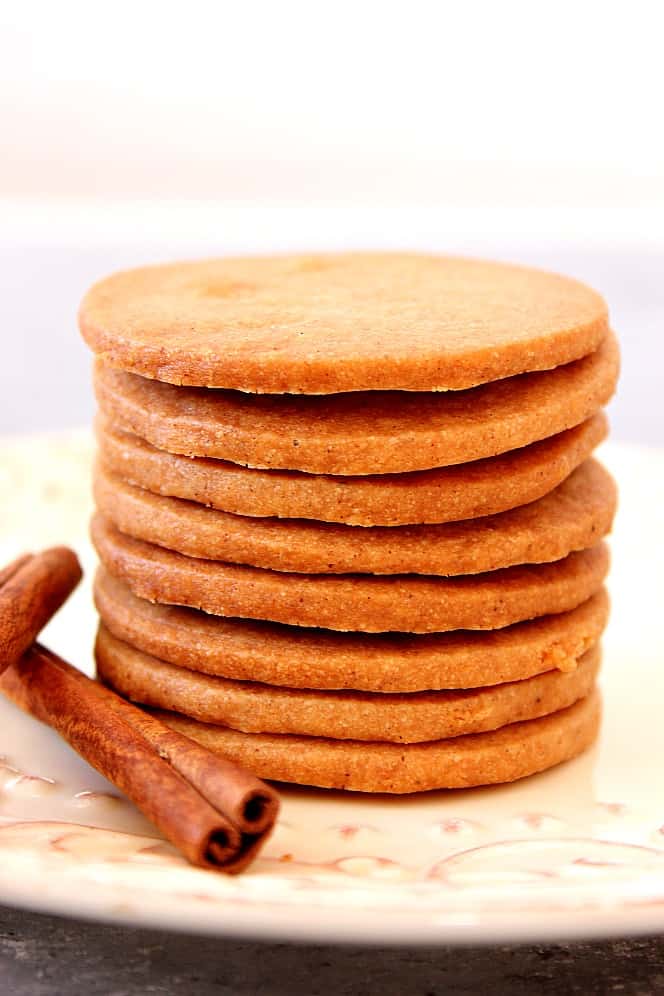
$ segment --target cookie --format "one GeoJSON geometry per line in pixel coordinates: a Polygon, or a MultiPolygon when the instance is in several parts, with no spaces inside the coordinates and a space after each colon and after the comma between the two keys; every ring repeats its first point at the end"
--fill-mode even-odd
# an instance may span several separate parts
{"type": "Polygon", "coordinates": [[[507,724],[533,719],[566,708],[589,693],[595,681],[601,658],[598,646],[587,652],[572,672],[553,670],[526,680],[468,690],[391,694],[350,691],[334,692],[287,688],[207,676],[156,659],[114,638],[102,625],[98,633],[95,651],[98,676],[126,698],[148,706],[181,713],[200,722],[224,726],[247,733],[279,733],[347,740],[410,743],[438,740],[497,729],[507,724]]]}
{"type": "Polygon", "coordinates": [[[305,518],[360,526],[426,524],[460,520],[498,513],[536,500],[551,491],[577,467],[607,435],[608,425],[605,414],[599,413],[574,428],[512,452],[463,465],[407,474],[348,477],[304,474],[296,471],[258,470],[208,458],[191,458],[157,449],[138,437],[113,429],[101,415],[97,420],[98,456],[104,467],[130,484],[158,494],[186,499],[237,514],[255,517],[305,518]]]}
{"type": "Polygon", "coordinates": [[[602,585],[609,564],[608,549],[603,543],[551,564],[513,567],[480,575],[450,579],[398,574],[388,578],[360,575],[314,575],[285,573],[206,560],[195,559],[125,536],[99,514],[92,522],[92,539],[102,562],[113,575],[125,581],[137,596],[162,603],[184,605],[216,615],[268,620],[289,624],[345,631],[381,632],[396,631],[417,633],[469,629],[495,629],[541,615],[571,610],[595,593],[602,585]]]}
{"type": "Polygon", "coordinates": [[[210,724],[204,724],[176,713],[157,710],[156,715],[169,726],[225,757],[247,767],[261,778],[328,788],[400,794],[447,788],[464,788],[512,781],[544,770],[578,755],[593,743],[598,733],[601,710],[600,694],[595,689],[590,695],[569,707],[545,717],[508,725],[495,731],[409,745],[329,739],[279,734],[249,734],[210,724]]]}
{"type": "Polygon", "coordinates": [[[161,449],[190,456],[207,456],[253,467],[295,470],[317,474],[352,475],[399,473],[469,462],[512,450],[573,427],[597,412],[613,395],[620,365],[616,338],[610,333],[594,354],[547,372],[525,374],[465,391],[448,393],[358,392],[322,397],[255,395],[175,386],[147,379],[97,363],[95,369],[95,389],[100,408],[114,426],[137,435],[161,449]]]}
{"type": "Polygon", "coordinates": [[[354,689],[379,692],[407,692],[475,687],[524,679],[551,669],[574,670],[578,659],[599,640],[608,619],[609,601],[604,588],[575,609],[492,631],[447,633],[414,636],[407,634],[358,634],[290,627],[281,624],[215,617],[189,608],[156,604],[133,595],[128,586],[100,566],[94,583],[95,604],[107,629],[119,639],[165,661],[208,674],[275,685],[324,689],[354,689]]]}
{"type": "Polygon", "coordinates": [[[123,533],[192,557],[250,565],[284,572],[459,575],[485,572],[517,564],[552,562],[563,558],[571,552],[592,546],[609,531],[615,510],[616,488],[610,475],[596,460],[589,460],[570,475],[558,488],[536,502],[489,517],[441,525],[368,528],[318,523],[303,520],[255,519],[224,512],[179,499],[159,496],[132,486],[97,465],[94,480],[94,495],[98,510],[123,533]]]}
{"type": "Polygon", "coordinates": [[[344,391],[384,389],[425,391],[466,388],[526,371],[549,369],[595,350],[607,329],[607,306],[598,294],[574,280],[541,271],[497,263],[422,255],[349,253],[333,255],[215,260],[148,267],[115,274],[92,287],[81,305],[79,321],[84,340],[111,365],[169,383],[228,388],[260,393],[326,394],[344,391]]]}

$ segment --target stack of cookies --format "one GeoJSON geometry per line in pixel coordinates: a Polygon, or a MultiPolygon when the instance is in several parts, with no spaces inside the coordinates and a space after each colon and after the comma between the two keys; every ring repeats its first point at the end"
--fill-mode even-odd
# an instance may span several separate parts
{"type": "Polygon", "coordinates": [[[99,455],[94,482],[97,510],[91,533],[101,561],[95,596],[101,619],[96,651],[99,676],[123,695],[156,711],[172,727],[267,778],[312,785],[392,793],[510,781],[572,758],[596,738],[600,707],[595,685],[608,609],[604,584],[609,558],[603,539],[610,529],[617,495],[609,474],[590,454],[608,431],[602,408],[614,393],[620,359],[602,298],[576,281],[530,269],[450,258],[392,254],[342,254],[321,256],[233,259],[145,268],[112,276],[89,291],[80,312],[81,333],[95,352],[99,455]]]}

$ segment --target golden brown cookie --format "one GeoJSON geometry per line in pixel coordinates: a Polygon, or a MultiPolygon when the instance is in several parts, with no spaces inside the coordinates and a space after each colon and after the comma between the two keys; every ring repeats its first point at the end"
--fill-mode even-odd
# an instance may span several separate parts
{"type": "Polygon", "coordinates": [[[92,522],[92,538],[103,565],[115,576],[125,581],[135,594],[148,600],[199,608],[212,614],[275,621],[292,625],[317,626],[335,630],[373,632],[397,631],[417,633],[447,631],[457,629],[494,629],[546,614],[571,610],[600,589],[609,565],[608,548],[602,543],[552,564],[513,567],[480,575],[450,579],[397,574],[388,578],[360,575],[324,575],[290,574],[206,560],[195,559],[125,536],[99,514],[92,522]]]}
{"type": "Polygon", "coordinates": [[[127,585],[100,567],[95,582],[95,602],[106,628],[119,639],[171,663],[211,675],[300,688],[339,689],[346,688],[379,692],[407,692],[475,687],[524,679],[551,669],[574,670],[578,659],[599,640],[608,619],[609,601],[604,589],[571,611],[524,622],[503,629],[480,632],[465,631],[414,636],[409,634],[356,634],[286,626],[282,624],[216,617],[188,608],[155,604],[133,595],[127,585]]]}
{"type": "Polygon", "coordinates": [[[619,354],[615,337],[609,333],[596,352],[574,362],[546,372],[524,374],[462,392],[441,393],[359,392],[322,397],[258,395],[175,386],[147,379],[97,363],[95,370],[95,391],[103,414],[118,428],[136,434],[161,449],[190,456],[208,456],[258,468],[290,469],[319,474],[352,475],[399,473],[469,462],[512,450],[573,427],[597,412],[613,395],[618,374],[619,354]]]}
{"type": "Polygon", "coordinates": [[[99,630],[95,650],[98,676],[126,698],[151,707],[177,712],[204,723],[220,725],[249,733],[279,733],[347,740],[405,743],[431,741],[494,730],[511,723],[533,719],[566,708],[590,692],[599,669],[601,655],[598,645],[586,653],[575,670],[565,673],[556,669],[526,680],[468,690],[389,694],[350,691],[315,691],[279,687],[207,676],[156,659],[114,638],[102,625],[99,630]]]}
{"type": "Polygon", "coordinates": [[[463,788],[511,781],[542,771],[579,754],[595,740],[599,727],[601,708],[599,693],[595,691],[568,708],[544,717],[502,727],[496,731],[410,745],[341,740],[274,734],[249,734],[214,725],[204,724],[176,713],[155,711],[166,724],[208,748],[248,768],[261,778],[329,788],[399,794],[446,788],[463,788]]]}
{"type": "Polygon", "coordinates": [[[223,461],[205,458],[191,458],[157,449],[138,437],[113,429],[101,415],[96,423],[100,459],[106,468],[129,483],[155,493],[191,500],[236,514],[257,517],[302,518],[364,526],[388,526],[455,521],[489,515],[535,501],[553,489],[575,469],[606,436],[608,425],[605,414],[599,413],[578,426],[531,445],[498,456],[451,467],[393,475],[346,477],[307,474],[296,471],[258,470],[223,461]]]}
{"type": "Polygon", "coordinates": [[[536,502],[494,516],[441,525],[367,528],[296,520],[243,517],[179,499],[159,496],[127,484],[98,465],[94,476],[94,495],[99,511],[123,533],[192,557],[249,565],[281,571],[307,573],[363,573],[383,575],[405,573],[440,575],[476,574],[518,564],[551,562],[566,557],[570,552],[591,547],[609,531],[616,508],[616,487],[609,473],[596,460],[589,460],[570,475],[558,488],[536,502]]]}
{"type": "Polygon", "coordinates": [[[215,260],[146,267],[116,274],[93,286],[82,303],[79,317],[82,334],[93,350],[114,366],[170,383],[232,388],[253,392],[322,394],[366,389],[437,390],[465,388],[526,371],[548,369],[580,357],[596,348],[607,329],[607,306],[598,294],[574,280],[541,271],[497,263],[413,254],[347,254],[215,260]]]}

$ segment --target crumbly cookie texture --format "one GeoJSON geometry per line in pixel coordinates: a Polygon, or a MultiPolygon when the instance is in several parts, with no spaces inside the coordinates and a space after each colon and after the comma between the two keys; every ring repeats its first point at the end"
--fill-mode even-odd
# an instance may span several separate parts
{"type": "Polygon", "coordinates": [[[512,781],[546,769],[580,754],[596,739],[602,710],[599,693],[594,689],[587,697],[569,707],[542,718],[511,724],[496,731],[410,745],[356,741],[274,734],[251,734],[199,722],[176,713],[157,710],[156,714],[169,726],[224,756],[248,767],[260,777],[315,786],[366,792],[405,793],[444,788],[464,788],[512,781]]]}
{"type": "Polygon", "coordinates": [[[586,653],[574,670],[566,673],[555,670],[520,681],[471,690],[391,694],[345,691],[332,692],[285,688],[207,676],[158,660],[116,639],[101,625],[95,646],[98,676],[128,698],[145,705],[182,713],[196,720],[251,733],[267,732],[366,741],[405,743],[432,741],[494,730],[507,724],[541,717],[571,705],[591,692],[602,657],[597,646],[586,653]]]}
{"type": "Polygon", "coordinates": [[[129,485],[97,465],[94,480],[94,493],[98,510],[124,534],[192,557],[247,565],[288,572],[331,574],[358,573],[385,575],[408,573],[450,576],[481,573],[518,564],[553,562],[597,543],[610,529],[616,506],[616,487],[609,473],[592,458],[579,467],[555,490],[534,503],[492,516],[441,525],[367,528],[317,523],[304,520],[253,519],[207,508],[197,503],[155,495],[129,485]]]}
{"type": "Polygon", "coordinates": [[[286,471],[258,470],[219,460],[187,457],[160,450],[136,436],[113,428],[101,415],[97,421],[98,455],[104,467],[130,484],[157,494],[182,498],[244,516],[297,518],[364,526],[391,526],[456,521],[489,515],[535,501],[559,485],[606,437],[609,423],[602,411],[579,425],[531,445],[498,456],[455,466],[406,474],[341,477],[286,471]]]}
{"type": "Polygon", "coordinates": [[[464,629],[481,630],[498,628],[541,615],[571,610],[595,593],[602,585],[609,566],[608,548],[602,543],[551,564],[517,566],[480,575],[449,579],[414,575],[395,575],[387,578],[361,575],[314,575],[292,574],[187,557],[126,536],[99,515],[92,522],[92,538],[102,562],[111,573],[127,582],[135,594],[152,601],[195,607],[216,615],[269,620],[293,625],[318,626],[341,631],[385,632],[394,631],[421,633],[464,629]]]}
{"type": "Polygon", "coordinates": [[[583,356],[597,347],[607,329],[607,305],[595,291],[569,278],[532,269],[498,263],[414,254],[349,253],[330,255],[215,260],[148,267],[115,274],[94,286],[83,300],[79,317],[81,332],[92,349],[111,365],[169,383],[240,389],[247,392],[323,394],[345,391],[384,389],[419,391],[461,389],[528,371],[548,369],[583,356]]]}
{"type": "Polygon", "coordinates": [[[465,463],[518,448],[575,426],[597,412],[613,395],[618,375],[619,353],[615,337],[610,333],[597,351],[577,361],[546,372],[530,373],[478,387],[469,391],[440,394],[377,391],[320,397],[282,397],[176,387],[96,364],[95,388],[100,408],[111,423],[169,452],[217,458],[252,467],[297,470],[317,474],[353,475],[399,473],[465,463]]]}
{"type": "Polygon", "coordinates": [[[347,633],[287,626],[275,623],[218,617],[185,607],[162,605],[135,596],[126,584],[100,566],[95,582],[95,602],[106,628],[119,639],[165,661],[206,674],[282,686],[315,689],[354,689],[378,692],[406,692],[477,687],[524,679],[555,668],[565,671],[574,670],[580,657],[599,640],[608,620],[609,600],[604,588],[572,610],[484,632],[464,631],[423,635],[347,633]]]}

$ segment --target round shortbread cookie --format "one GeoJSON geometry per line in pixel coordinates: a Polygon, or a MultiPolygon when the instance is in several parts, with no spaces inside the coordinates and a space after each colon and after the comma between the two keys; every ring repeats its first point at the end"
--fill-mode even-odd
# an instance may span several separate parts
{"type": "Polygon", "coordinates": [[[532,370],[548,369],[585,355],[597,346],[607,328],[607,305],[597,293],[574,280],[537,270],[491,262],[413,254],[345,254],[213,260],[148,267],[117,273],[95,285],[83,300],[79,317],[81,332],[91,348],[112,365],[166,382],[258,392],[321,394],[365,389],[430,390],[458,389],[532,370]]]}
{"type": "Polygon", "coordinates": [[[207,456],[253,467],[297,470],[317,474],[354,475],[397,473],[447,466],[489,457],[524,446],[575,426],[597,412],[613,395],[620,365],[616,338],[610,333],[596,352],[574,362],[546,372],[524,374],[462,392],[443,393],[359,392],[323,397],[256,395],[175,386],[147,379],[97,363],[95,369],[95,390],[102,412],[116,426],[141,437],[160,449],[189,456],[207,456]]]}
{"type": "Polygon", "coordinates": [[[248,733],[278,733],[351,740],[402,743],[431,741],[494,730],[508,724],[537,718],[568,707],[591,691],[602,659],[599,647],[594,647],[579,661],[576,670],[565,673],[555,670],[521,681],[468,690],[390,694],[348,691],[335,692],[294,689],[206,676],[156,659],[114,638],[102,625],[98,632],[95,651],[98,676],[125,697],[140,704],[176,712],[205,723],[220,725],[248,733]]]}
{"type": "Polygon", "coordinates": [[[434,633],[419,636],[403,633],[346,633],[207,615],[194,609],[154,603],[133,595],[128,586],[100,566],[95,581],[95,603],[106,628],[119,639],[159,659],[206,674],[295,688],[352,689],[377,692],[414,692],[455,688],[469,688],[521,680],[554,668],[564,671],[574,670],[577,660],[600,639],[608,618],[609,600],[604,588],[573,610],[498,629],[481,632],[434,633]]]}
{"type": "Polygon", "coordinates": [[[292,627],[279,624],[211,616],[193,609],[153,603],[133,595],[128,586],[100,566],[95,582],[95,604],[107,629],[119,639],[151,655],[189,669],[223,677],[291,687],[327,689],[354,689],[378,692],[408,692],[474,687],[521,680],[555,668],[566,671],[574,669],[579,658],[599,640],[608,620],[609,602],[605,588],[569,612],[542,617],[498,630],[420,635],[400,634],[358,634],[292,627]]]}
{"type": "Polygon", "coordinates": [[[570,475],[558,488],[536,502],[489,517],[439,525],[366,528],[296,520],[242,517],[176,498],[162,497],[132,486],[97,465],[94,480],[94,495],[99,511],[123,533],[191,557],[229,562],[288,572],[313,573],[363,573],[381,575],[408,573],[450,576],[485,572],[518,564],[553,562],[567,556],[570,552],[591,547],[609,531],[615,511],[616,487],[609,473],[596,460],[589,460],[570,475]]]}
{"type": "Polygon", "coordinates": [[[102,562],[112,574],[128,583],[134,593],[151,601],[190,606],[217,615],[268,620],[303,626],[317,626],[343,631],[384,632],[439,632],[457,629],[495,629],[538,616],[573,609],[600,588],[609,567],[608,547],[602,543],[552,564],[513,567],[485,574],[451,579],[397,574],[388,578],[359,575],[302,575],[195,559],[125,536],[99,514],[92,522],[92,538],[102,562]]]}
{"type": "Polygon", "coordinates": [[[247,468],[225,461],[172,454],[160,450],[136,436],[113,429],[100,414],[97,421],[98,454],[104,466],[130,484],[157,494],[189,500],[243,516],[301,518],[363,526],[390,526],[457,521],[498,513],[539,499],[561,483],[606,437],[608,425],[605,413],[599,413],[575,427],[531,445],[501,455],[451,467],[393,475],[346,477],[247,468]]]}
{"type": "Polygon", "coordinates": [[[542,771],[581,753],[597,738],[601,715],[601,703],[598,691],[594,690],[584,699],[565,709],[542,718],[511,724],[495,731],[411,745],[337,740],[279,734],[249,734],[196,721],[175,713],[157,710],[156,715],[169,726],[217,753],[248,768],[261,778],[328,788],[400,794],[447,788],[463,788],[511,781],[542,771]]]}

